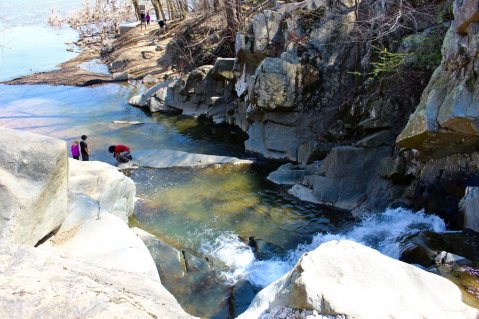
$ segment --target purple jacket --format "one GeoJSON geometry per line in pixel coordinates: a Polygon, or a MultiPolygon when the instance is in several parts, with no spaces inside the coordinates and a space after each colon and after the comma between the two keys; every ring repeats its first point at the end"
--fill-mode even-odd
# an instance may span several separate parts
{"type": "Polygon", "coordinates": [[[80,153],[79,144],[73,144],[71,147],[71,149],[72,157],[76,157],[80,156],[80,153]]]}

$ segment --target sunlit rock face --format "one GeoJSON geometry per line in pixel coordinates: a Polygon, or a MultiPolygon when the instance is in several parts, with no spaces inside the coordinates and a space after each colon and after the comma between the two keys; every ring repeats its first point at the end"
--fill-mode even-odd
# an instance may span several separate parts
{"type": "Polygon", "coordinates": [[[36,134],[0,128],[0,209],[2,218],[0,220],[0,241],[5,241],[30,245],[34,245],[44,237],[61,225],[67,214],[67,149],[64,141],[36,134]]]}
{"type": "MultiPolygon", "coordinates": [[[[352,77],[348,71],[353,64],[352,46],[342,41],[331,41],[332,38],[347,37],[351,30],[355,18],[346,2],[333,4],[325,1],[312,1],[284,4],[276,11],[265,11],[254,16],[246,34],[237,34],[236,43],[237,60],[236,69],[238,75],[235,90],[239,100],[238,105],[246,107],[246,112],[235,118],[233,122],[248,133],[249,138],[245,143],[246,149],[271,158],[299,161],[299,148],[306,143],[318,140],[334,122],[338,107],[347,98],[352,77]],[[247,125],[238,119],[243,116],[247,117],[247,125]]],[[[309,143],[321,148],[321,144],[309,143]]],[[[310,153],[315,153],[317,149],[311,149],[310,153]]]]}
{"type": "Polygon", "coordinates": [[[0,289],[2,297],[0,301],[0,318],[70,318],[74,317],[83,318],[151,318],[153,315],[158,318],[194,318],[185,312],[171,294],[161,285],[159,281],[142,275],[97,266],[71,259],[61,257],[42,248],[34,248],[23,246],[12,246],[8,247],[1,245],[0,250],[0,289]]]}
{"type": "Polygon", "coordinates": [[[479,139],[479,128],[478,124],[479,114],[479,86],[477,82],[479,67],[476,62],[479,51],[479,25],[477,17],[479,13],[479,0],[454,1],[454,14],[455,18],[444,40],[442,51],[443,57],[441,65],[434,73],[422,96],[421,101],[415,112],[411,117],[407,125],[397,139],[398,145],[402,147],[414,148],[436,157],[476,149],[475,145],[479,139]]]}
{"type": "Polygon", "coordinates": [[[463,213],[464,219],[464,228],[474,230],[472,231],[479,232],[479,187],[467,187],[466,190],[465,195],[459,204],[461,212],[463,213]]]}
{"type": "Polygon", "coordinates": [[[247,311],[237,318],[277,318],[278,308],[286,313],[292,309],[314,310],[313,316],[332,318],[426,318],[430,319],[465,318],[475,319],[478,314],[477,310],[464,304],[458,287],[446,279],[410,265],[382,255],[375,250],[350,241],[331,241],[304,255],[290,272],[261,291],[255,298],[247,311]]]}
{"type": "Polygon", "coordinates": [[[69,213],[68,217],[62,225],[61,230],[66,231],[86,219],[100,216],[106,213],[110,213],[119,217],[124,223],[128,223],[128,217],[133,213],[136,190],[134,182],[122,173],[115,167],[104,162],[94,161],[85,162],[69,159],[69,201],[68,205],[69,213]]]}

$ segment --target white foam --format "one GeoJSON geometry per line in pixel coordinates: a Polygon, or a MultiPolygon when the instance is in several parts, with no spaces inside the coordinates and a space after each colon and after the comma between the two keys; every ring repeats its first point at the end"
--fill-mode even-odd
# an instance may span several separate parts
{"type": "Polygon", "coordinates": [[[436,232],[445,232],[445,226],[444,221],[435,215],[427,215],[422,212],[414,212],[402,208],[388,209],[383,213],[371,215],[360,222],[348,232],[341,234],[316,234],[310,244],[301,244],[283,260],[276,259],[266,260],[256,260],[252,249],[240,240],[237,235],[231,233],[223,234],[212,243],[205,243],[201,246],[203,252],[221,260],[231,268],[222,274],[225,283],[231,285],[242,279],[248,279],[253,285],[264,287],[278,279],[289,271],[303,254],[313,250],[322,244],[331,240],[349,239],[378,250],[382,253],[393,258],[399,258],[399,241],[404,237],[422,231],[428,230],[436,232]]]}

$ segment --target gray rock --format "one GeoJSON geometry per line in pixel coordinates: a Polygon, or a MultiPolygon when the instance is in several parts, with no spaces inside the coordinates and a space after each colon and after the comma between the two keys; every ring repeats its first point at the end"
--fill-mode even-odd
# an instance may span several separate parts
{"type": "Polygon", "coordinates": [[[280,59],[270,58],[265,58],[258,67],[255,74],[255,79],[252,80],[253,86],[249,88],[249,97],[252,104],[266,110],[273,110],[277,108],[295,108],[301,97],[299,88],[301,81],[301,69],[299,65],[287,62],[280,59]]]}
{"type": "Polygon", "coordinates": [[[356,143],[357,146],[370,148],[374,148],[382,146],[390,146],[394,145],[396,135],[392,132],[389,130],[385,130],[387,131],[380,131],[367,136],[362,139],[356,143]]]}
{"type": "Polygon", "coordinates": [[[267,177],[267,179],[278,185],[291,185],[300,184],[305,176],[313,174],[317,168],[319,164],[305,165],[295,165],[291,163],[283,165],[276,170],[270,173],[267,177]]]}
{"type": "Polygon", "coordinates": [[[112,74],[112,79],[115,81],[128,81],[130,78],[130,74],[126,71],[124,72],[117,72],[112,74]]]}
{"type": "Polygon", "coordinates": [[[474,7],[476,11],[479,4],[477,0],[464,1],[455,1],[454,5],[455,19],[445,37],[442,49],[443,57],[441,65],[434,73],[427,87],[424,91],[419,105],[404,129],[398,137],[397,142],[400,147],[417,149],[433,157],[437,157],[475,149],[475,145],[479,139],[479,102],[476,98],[479,94],[479,86],[471,82],[478,70],[474,62],[479,52],[479,36],[477,32],[479,27],[477,23],[468,24],[467,30],[460,34],[455,31],[467,22],[475,12],[464,8],[474,7]]]}
{"type": "Polygon", "coordinates": [[[111,72],[114,73],[122,70],[128,65],[128,61],[118,60],[109,64],[108,66],[111,72]]]}
{"type": "Polygon", "coordinates": [[[234,78],[233,71],[234,66],[236,59],[234,58],[217,58],[213,67],[211,71],[211,76],[216,79],[221,80],[231,80],[234,78]]]}
{"type": "Polygon", "coordinates": [[[467,187],[464,196],[461,200],[459,204],[460,209],[464,217],[464,229],[470,229],[476,232],[479,232],[479,187],[467,187]]]}
{"type": "Polygon", "coordinates": [[[22,131],[0,128],[1,141],[0,146],[0,209],[2,216],[0,220],[0,242],[8,242],[29,245],[33,246],[44,237],[59,227],[67,216],[68,166],[66,142],[60,140],[40,135],[22,131]]]}
{"type": "Polygon", "coordinates": [[[388,157],[390,152],[390,147],[382,147],[373,149],[346,146],[334,148],[323,161],[319,169],[317,174],[311,176],[310,180],[316,200],[322,204],[349,211],[354,210],[358,212],[363,211],[373,211],[385,209],[394,199],[399,198],[403,191],[403,187],[394,185],[390,182],[379,177],[380,165],[382,159],[388,157]]]}

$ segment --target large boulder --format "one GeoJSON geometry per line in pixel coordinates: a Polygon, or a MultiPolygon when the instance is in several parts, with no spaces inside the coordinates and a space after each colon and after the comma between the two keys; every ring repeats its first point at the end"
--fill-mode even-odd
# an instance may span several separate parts
{"type": "Polygon", "coordinates": [[[253,105],[266,110],[273,110],[277,108],[295,108],[301,99],[301,68],[299,64],[293,64],[281,59],[273,58],[265,58],[256,70],[255,76],[251,82],[252,85],[249,89],[249,99],[253,105]]]}
{"type": "Polygon", "coordinates": [[[344,240],[325,243],[315,250],[304,255],[290,272],[261,291],[255,298],[247,311],[238,317],[239,319],[252,318],[273,318],[272,314],[277,313],[278,308],[313,310],[318,317],[367,319],[374,318],[423,318],[435,319],[464,318],[475,319],[478,315],[478,310],[463,304],[460,289],[447,279],[383,255],[377,251],[354,242],[344,240]]]}
{"type": "Polygon", "coordinates": [[[83,220],[95,217],[100,216],[106,213],[110,213],[117,216],[127,224],[128,218],[133,212],[136,193],[136,188],[134,183],[130,178],[119,172],[117,168],[109,164],[103,162],[95,161],[84,162],[70,159],[69,166],[69,200],[68,204],[69,214],[61,228],[65,231],[83,222],[83,220]]]}
{"type": "MultiPolygon", "coordinates": [[[[359,212],[366,211],[377,211],[385,209],[393,200],[400,197],[404,187],[394,185],[389,181],[380,177],[381,162],[390,156],[391,148],[385,146],[377,148],[366,148],[347,146],[335,147],[323,161],[315,174],[305,178],[302,184],[312,190],[314,196],[315,202],[325,205],[340,209],[359,212]]],[[[298,195],[309,196],[302,187],[295,187],[294,190],[298,195]]]]}
{"type": "Polygon", "coordinates": [[[46,242],[42,246],[64,256],[108,269],[121,270],[126,272],[140,274],[144,276],[155,280],[159,280],[159,275],[155,264],[147,248],[141,239],[136,236],[122,220],[111,214],[102,214],[99,218],[88,219],[76,227],[65,231],[60,231],[46,242]]]}
{"type": "Polygon", "coordinates": [[[171,294],[163,287],[159,281],[145,276],[118,270],[104,268],[62,257],[41,248],[32,248],[24,246],[0,246],[0,304],[0,318],[156,318],[194,318],[185,312],[171,294]]]}
{"type": "Polygon", "coordinates": [[[479,233],[479,187],[467,187],[466,190],[465,195],[459,204],[461,212],[463,213],[464,219],[464,228],[472,230],[479,233]]]}
{"type": "Polygon", "coordinates": [[[476,148],[475,144],[479,141],[479,101],[477,97],[479,93],[479,87],[476,80],[479,67],[475,62],[479,51],[479,24],[474,17],[478,14],[479,0],[467,0],[469,1],[454,1],[454,12],[455,18],[444,40],[442,48],[443,57],[441,65],[434,73],[427,87],[423,93],[420,103],[406,126],[397,139],[398,145],[405,148],[412,148],[422,151],[431,156],[437,157],[464,151],[469,151],[476,148]],[[470,11],[466,8],[476,8],[470,11]]]}
{"type": "Polygon", "coordinates": [[[0,220],[0,242],[10,242],[35,245],[44,237],[61,225],[67,215],[68,167],[66,142],[60,140],[27,132],[21,132],[8,129],[0,128],[0,209],[2,218],[0,220]]]}

